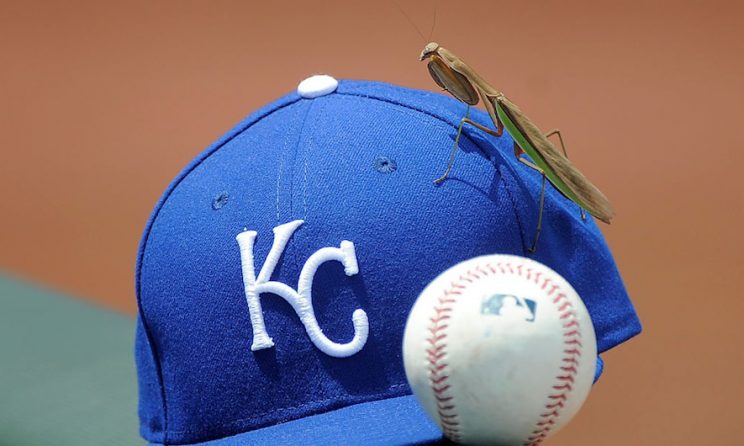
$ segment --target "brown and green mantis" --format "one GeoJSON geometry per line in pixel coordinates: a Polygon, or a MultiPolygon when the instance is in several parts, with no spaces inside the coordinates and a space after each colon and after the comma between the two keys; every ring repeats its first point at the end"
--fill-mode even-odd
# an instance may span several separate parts
{"type": "Polygon", "coordinates": [[[465,122],[498,138],[502,135],[505,127],[514,141],[514,154],[520,162],[538,171],[542,176],[542,186],[540,196],[540,206],[536,231],[533,244],[529,251],[535,252],[542,225],[542,219],[546,178],[566,197],[582,208],[582,218],[585,218],[584,210],[606,223],[610,223],[613,213],[608,200],[600,190],[585,178],[583,174],[568,160],[562,138],[559,130],[554,130],[545,134],[523,114],[521,110],[454,54],[433,41],[426,45],[419,60],[428,60],[428,69],[435,82],[455,97],[469,106],[475,105],[482,99],[486,109],[496,127],[495,131],[469,119],[469,111],[460,123],[447,169],[441,177],[435,180],[435,184],[441,184],[448,176],[453,166],[462,128],[465,122]],[[547,137],[557,134],[563,150],[563,155],[555,148],[547,137]],[[526,153],[533,161],[531,162],[521,156],[526,153]]]}

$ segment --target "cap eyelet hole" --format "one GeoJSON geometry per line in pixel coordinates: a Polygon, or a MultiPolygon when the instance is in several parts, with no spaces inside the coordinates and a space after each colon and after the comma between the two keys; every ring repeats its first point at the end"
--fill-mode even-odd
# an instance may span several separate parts
{"type": "Polygon", "coordinates": [[[216,196],[215,197],[212,202],[212,206],[213,210],[218,210],[222,208],[228,202],[229,194],[226,192],[222,192],[216,196]]]}
{"type": "Polygon", "coordinates": [[[380,156],[375,159],[374,166],[377,171],[381,173],[385,173],[385,174],[394,172],[397,168],[397,163],[393,160],[387,157],[380,156]]]}

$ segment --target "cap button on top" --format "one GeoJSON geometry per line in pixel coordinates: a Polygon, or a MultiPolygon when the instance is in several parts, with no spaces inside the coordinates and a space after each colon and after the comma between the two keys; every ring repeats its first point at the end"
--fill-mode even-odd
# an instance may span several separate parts
{"type": "Polygon", "coordinates": [[[298,94],[304,98],[314,98],[332,93],[337,89],[338,81],[333,77],[326,75],[313,75],[300,82],[297,88],[298,94]]]}

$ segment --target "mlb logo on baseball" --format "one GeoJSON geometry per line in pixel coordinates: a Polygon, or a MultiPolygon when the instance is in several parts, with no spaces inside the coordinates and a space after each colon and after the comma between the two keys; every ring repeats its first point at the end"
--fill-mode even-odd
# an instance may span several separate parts
{"type": "Polygon", "coordinates": [[[520,317],[529,322],[534,322],[536,315],[536,310],[537,304],[535,300],[518,296],[511,294],[505,294],[497,293],[484,296],[481,306],[481,314],[486,315],[493,315],[507,317],[520,317]]]}

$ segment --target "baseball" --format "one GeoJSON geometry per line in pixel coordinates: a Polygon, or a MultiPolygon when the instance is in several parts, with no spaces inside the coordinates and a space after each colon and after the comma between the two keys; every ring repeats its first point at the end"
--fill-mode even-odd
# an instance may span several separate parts
{"type": "Polygon", "coordinates": [[[403,343],[404,366],[408,380],[417,399],[450,440],[466,444],[536,445],[565,425],[578,411],[590,392],[596,365],[596,339],[590,316],[579,296],[569,283],[553,270],[534,260],[512,255],[489,255],[471,259],[458,264],[441,274],[423,290],[414,305],[407,321],[403,343]]]}

